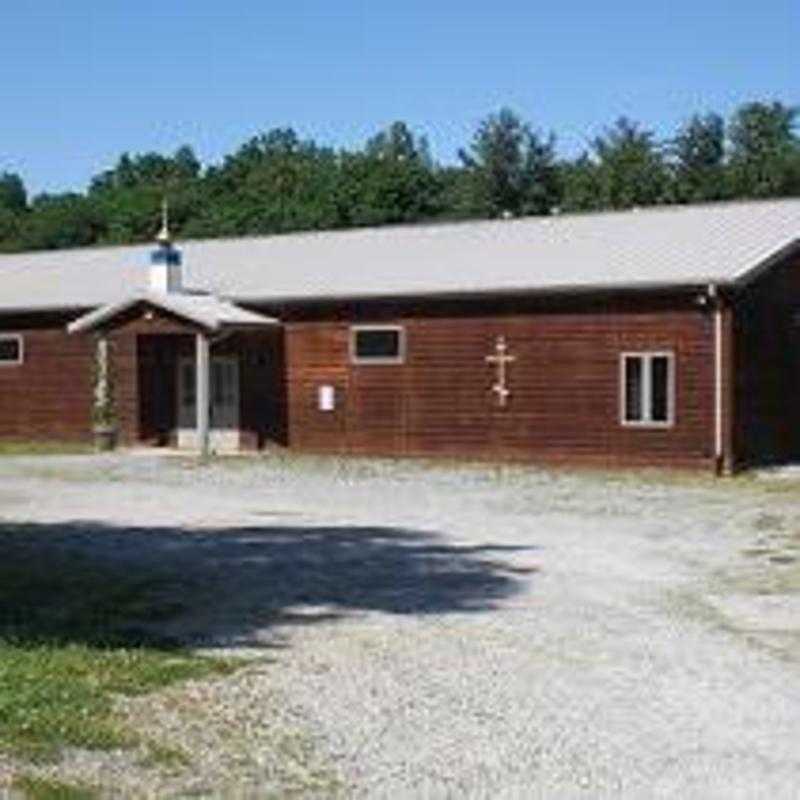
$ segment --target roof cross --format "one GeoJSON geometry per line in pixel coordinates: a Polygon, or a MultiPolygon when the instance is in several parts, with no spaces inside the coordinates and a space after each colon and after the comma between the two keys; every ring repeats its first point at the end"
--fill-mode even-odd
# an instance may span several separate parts
{"type": "Polygon", "coordinates": [[[157,241],[163,245],[169,245],[171,242],[171,237],[169,229],[169,209],[167,197],[163,196],[161,213],[162,221],[161,228],[157,236],[157,241]]]}

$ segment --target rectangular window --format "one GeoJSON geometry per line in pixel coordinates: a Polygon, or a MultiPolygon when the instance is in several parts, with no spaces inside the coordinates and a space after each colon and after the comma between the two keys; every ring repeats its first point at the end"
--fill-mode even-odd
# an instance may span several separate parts
{"type": "Polygon", "coordinates": [[[17,365],[23,363],[23,343],[22,336],[15,334],[11,335],[10,334],[0,335],[0,366],[11,365],[17,365]]]}
{"type": "Polygon", "coordinates": [[[353,363],[364,364],[399,364],[403,362],[405,346],[404,337],[404,329],[399,326],[356,326],[351,329],[351,359],[353,363]]]}
{"type": "Polygon", "coordinates": [[[624,353],[621,358],[621,401],[622,421],[623,425],[642,426],[671,426],[674,422],[674,397],[675,393],[674,364],[674,354],[657,352],[655,353],[624,353]]]}

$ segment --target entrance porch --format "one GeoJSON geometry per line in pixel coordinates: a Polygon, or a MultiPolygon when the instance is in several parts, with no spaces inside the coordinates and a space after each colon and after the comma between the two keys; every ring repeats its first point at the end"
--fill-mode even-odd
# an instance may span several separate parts
{"type": "Polygon", "coordinates": [[[97,370],[102,379],[95,386],[95,403],[114,404],[113,420],[121,442],[133,445],[167,446],[207,453],[257,449],[271,441],[282,443],[285,439],[285,417],[282,328],[277,321],[207,295],[149,294],[104,307],[81,317],[69,326],[70,333],[94,333],[97,340],[97,370]]]}
{"type": "MultiPolygon", "coordinates": [[[[208,351],[208,452],[227,453],[261,448],[270,443],[283,444],[285,440],[283,370],[280,331],[267,333],[236,333],[218,341],[210,340],[208,351]]],[[[137,383],[136,400],[136,444],[190,450],[203,449],[198,423],[198,357],[196,336],[182,334],[138,334],[136,338],[137,383]]]]}

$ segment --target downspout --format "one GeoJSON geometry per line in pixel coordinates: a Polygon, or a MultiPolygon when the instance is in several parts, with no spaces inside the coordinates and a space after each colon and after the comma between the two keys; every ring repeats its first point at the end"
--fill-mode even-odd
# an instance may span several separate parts
{"type": "Polygon", "coordinates": [[[714,449],[715,467],[717,474],[721,474],[723,470],[724,458],[723,418],[723,382],[724,378],[723,365],[723,310],[716,284],[708,284],[708,296],[713,305],[714,325],[714,449]]]}

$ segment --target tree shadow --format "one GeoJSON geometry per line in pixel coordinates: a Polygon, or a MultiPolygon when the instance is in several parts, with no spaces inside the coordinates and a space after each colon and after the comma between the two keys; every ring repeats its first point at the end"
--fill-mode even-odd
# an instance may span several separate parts
{"type": "Polygon", "coordinates": [[[212,647],[221,646],[280,647],[289,627],[327,622],[355,614],[374,612],[402,615],[481,612],[521,589],[533,567],[515,567],[503,560],[503,555],[536,548],[497,545],[461,546],[447,544],[436,533],[398,528],[346,526],[262,526],[210,529],[171,527],[119,527],[91,521],[71,521],[57,524],[11,523],[0,524],[0,638],[11,639],[19,644],[74,643],[101,646],[212,647]]]}

